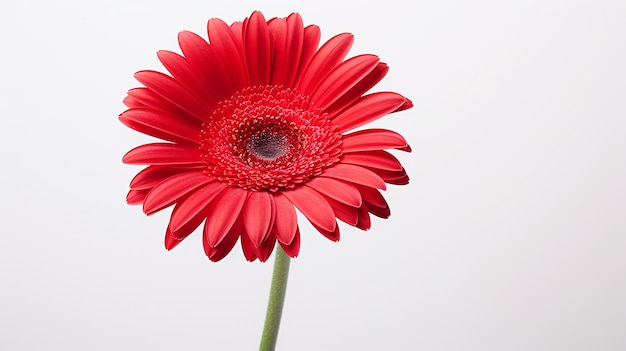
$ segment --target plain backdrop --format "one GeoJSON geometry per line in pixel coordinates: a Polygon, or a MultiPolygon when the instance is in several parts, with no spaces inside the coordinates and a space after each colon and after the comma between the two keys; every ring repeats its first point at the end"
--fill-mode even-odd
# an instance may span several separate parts
{"type": "Polygon", "coordinates": [[[323,41],[340,32],[352,32],[357,38],[350,54],[375,53],[392,68],[375,90],[394,90],[414,100],[415,108],[382,119],[373,125],[402,132],[413,148],[412,154],[396,153],[412,177],[409,186],[391,186],[385,194],[393,212],[389,220],[375,220],[368,232],[342,225],[342,241],[333,244],[302,221],[302,249],[292,264],[278,350],[626,350],[626,25],[626,2],[620,1],[274,1],[3,1],[0,5],[0,350],[253,350],[258,347],[273,263],[246,263],[239,246],[222,262],[212,264],[204,255],[198,231],[170,253],[163,248],[163,237],[170,210],[150,217],[124,202],[129,180],[141,168],[120,163],[128,149],[152,140],[123,126],[117,119],[127,90],[140,85],[131,76],[142,68],[163,70],[154,53],[161,48],[178,52],[176,34],[187,29],[206,37],[206,20],[217,16],[230,23],[261,9],[267,18],[300,12],[306,24],[320,25],[323,41]]]}

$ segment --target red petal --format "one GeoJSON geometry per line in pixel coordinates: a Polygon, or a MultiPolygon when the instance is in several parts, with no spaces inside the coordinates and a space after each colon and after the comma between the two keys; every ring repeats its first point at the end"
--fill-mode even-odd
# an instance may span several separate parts
{"type": "MultiPolygon", "coordinates": [[[[173,237],[178,240],[182,240],[188,236],[199,227],[206,218],[205,213],[200,213],[193,217],[188,220],[185,224],[174,230],[173,231],[172,222],[173,212],[170,218],[170,223],[168,224],[168,228],[172,233],[173,237]]],[[[176,207],[179,205],[175,205],[174,211],[176,211],[176,207]]]]}
{"type": "Polygon", "coordinates": [[[149,193],[150,189],[143,189],[139,190],[130,190],[127,195],[126,198],[127,204],[132,205],[137,205],[143,203],[144,200],[148,193],[149,193]]]}
{"type": "Polygon", "coordinates": [[[385,63],[379,62],[375,68],[349,90],[327,108],[325,110],[331,118],[346,107],[349,106],[373,87],[387,74],[389,68],[385,63]]]}
{"type": "Polygon", "coordinates": [[[301,186],[294,189],[281,192],[298,210],[307,217],[312,224],[331,232],[335,230],[336,223],[333,210],[324,197],[314,190],[308,187],[301,186]]]}
{"type": "Polygon", "coordinates": [[[268,23],[268,27],[270,35],[272,51],[271,75],[270,84],[275,85],[285,85],[286,77],[288,70],[295,71],[298,67],[293,63],[298,61],[300,52],[297,52],[297,59],[293,61],[288,60],[290,53],[288,48],[287,35],[287,23],[285,19],[281,18],[273,18],[268,23]]]}
{"type": "Polygon", "coordinates": [[[387,203],[381,193],[376,189],[370,187],[362,186],[357,185],[357,187],[361,193],[364,201],[374,205],[378,207],[388,207],[387,203]]]}
{"type": "Polygon", "coordinates": [[[176,116],[193,124],[198,123],[198,119],[174,104],[166,100],[162,97],[149,89],[144,87],[135,88],[128,91],[128,97],[136,100],[143,106],[152,110],[163,111],[176,116]]]}
{"type": "Polygon", "coordinates": [[[173,231],[171,225],[171,219],[169,225],[167,226],[165,242],[166,249],[170,250],[195,231],[205,218],[204,216],[197,216],[187,223],[182,227],[176,231],[173,231]]]}
{"type": "Polygon", "coordinates": [[[311,99],[319,108],[324,108],[330,105],[358,83],[362,79],[377,66],[379,59],[376,55],[367,54],[353,57],[343,62],[336,67],[327,75],[318,84],[311,95],[311,99]]]}
{"type": "Polygon", "coordinates": [[[378,151],[358,152],[343,154],[341,158],[341,162],[344,163],[352,164],[370,168],[375,168],[388,171],[399,171],[403,169],[401,163],[392,155],[385,151],[382,150],[378,151]]]}
{"type": "Polygon", "coordinates": [[[367,205],[365,204],[359,208],[358,211],[358,223],[357,221],[356,227],[363,230],[367,230],[370,229],[371,225],[371,219],[369,215],[367,205]]]}
{"type": "Polygon", "coordinates": [[[390,130],[380,129],[367,129],[348,134],[343,136],[342,150],[344,153],[388,149],[392,148],[410,152],[411,150],[405,139],[399,134],[390,130]]]}
{"type": "MultiPolygon", "coordinates": [[[[298,72],[298,66],[294,63],[301,62],[301,58],[304,54],[304,36],[306,35],[302,21],[302,17],[296,13],[292,13],[287,19],[287,55],[289,55],[287,58],[287,72],[285,78],[285,86],[292,86],[298,72]]],[[[317,49],[317,45],[319,42],[319,35],[313,49],[313,53],[317,49]]],[[[307,45],[311,46],[308,42],[307,45]]]]}
{"type": "Polygon", "coordinates": [[[268,235],[272,218],[273,199],[271,195],[264,191],[259,192],[250,192],[243,210],[243,215],[246,231],[255,247],[256,246],[260,245],[268,235]]]}
{"type": "Polygon", "coordinates": [[[279,242],[280,245],[286,254],[290,257],[295,258],[299,254],[300,244],[300,236],[299,229],[296,229],[296,232],[293,239],[290,244],[286,244],[279,242]]]}
{"type": "Polygon", "coordinates": [[[201,171],[192,171],[175,175],[167,179],[160,183],[152,189],[144,201],[143,208],[144,212],[149,215],[169,206],[185,195],[192,193],[195,189],[204,184],[215,181],[215,179],[206,175],[201,171]]]}
{"type": "Polygon", "coordinates": [[[236,92],[247,86],[248,81],[244,59],[244,50],[241,42],[241,38],[237,36],[225,22],[218,18],[213,18],[209,20],[207,27],[210,45],[213,47],[223,63],[236,92]]]}
{"type": "Polygon", "coordinates": [[[242,248],[243,253],[246,259],[251,262],[257,259],[257,254],[256,256],[255,248],[244,229],[244,230],[241,235],[241,241],[240,241],[242,248]]]}
{"type": "Polygon", "coordinates": [[[392,171],[377,169],[370,169],[381,177],[386,183],[398,185],[405,185],[409,183],[409,177],[403,167],[400,171],[392,171]]]}
{"type": "Polygon", "coordinates": [[[190,196],[184,199],[175,206],[169,224],[173,231],[178,231],[195,218],[199,217],[206,217],[206,209],[212,200],[222,191],[227,187],[219,182],[213,181],[200,187],[194,191],[193,196],[190,196]]]}
{"type": "Polygon", "coordinates": [[[175,79],[160,72],[147,70],[135,73],[135,78],[149,89],[190,114],[195,117],[200,121],[204,121],[208,119],[212,111],[212,106],[203,101],[191,91],[175,79]]]}
{"type": "Polygon", "coordinates": [[[304,94],[310,94],[319,81],[344,59],[352,45],[354,39],[352,34],[348,33],[342,33],[328,40],[315,54],[302,74],[299,81],[296,85],[297,90],[304,94]]]}
{"type": "Polygon", "coordinates": [[[404,104],[405,98],[401,95],[391,92],[380,92],[367,95],[362,97],[347,109],[342,112],[333,118],[333,123],[338,126],[338,131],[342,133],[366,124],[382,117],[392,112],[404,104]]]}
{"type": "Polygon", "coordinates": [[[270,80],[271,59],[270,42],[270,38],[267,23],[261,12],[256,11],[243,23],[243,29],[246,58],[250,85],[267,85],[270,80]]]}
{"type": "Polygon", "coordinates": [[[162,50],[157,52],[158,58],[175,79],[184,85],[191,91],[198,96],[211,107],[214,108],[219,101],[217,99],[199,76],[195,69],[186,61],[184,57],[170,51],[162,50]]]}
{"type": "Polygon", "coordinates": [[[212,262],[217,262],[223,259],[227,254],[231,252],[236,243],[240,233],[236,232],[235,225],[227,235],[217,247],[213,248],[208,247],[205,240],[202,241],[205,247],[205,253],[212,262]]]}
{"type": "Polygon", "coordinates": [[[160,165],[176,165],[180,166],[187,165],[202,165],[203,163],[200,158],[200,150],[198,146],[183,145],[166,143],[153,143],[139,146],[131,150],[123,156],[123,162],[127,164],[160,165]]]}
{"type": "Polygon", "coordinates": [[[349,225],[354,226],[358,223],[358,212],[357,208],[353,207],[327,197],[327,200],[333,209],[336,217],[338,219],[349,225]]]}
{"type": "Polygon", "coordinates": [[[239,216],[249,191],[239,188],[226,187],[209,205],[207,212],[207,218],[204,229],[208,238],[209,244],[214,247],[220,243],[231,228],[239,216]]]}
{"type": "Polygon", "coordinates": [[[390,214],[390,208],[387,206],[383,207],[379,207],[372,204],[368,202],[364,202],[369,212],[376,216],[384,219],[389,218],[390,214]]]}
{"type": "Polygon", "coordinates": [[[360,207],[362,200],[360,193],[357,188],[352,185],[351,184],[334,179],[321,177],[317,177],[308,181],[305,185],[312,188],[322,194],[328,197],[351,206],[354,207],[360,207]]]}
{"type": "Polygon", "coordinates": [[[274,193],[273,196],[276,207],[276,214],[272,232],[282,244],[290,244],[294,238],[297,231],[297,216],[292,203],[285,197],[278,193],[274,193]]]}
{"type": "Polygon", "coordinates": [[[394,111],[392,112],[397,112],[412,108],[413,106],[413,105],[412,101],[407,98],[405,98],[405,100],[404,104],[394,111]]]}
{"type": "Polygon", "coordinates": [[[265,262],[270,257],[273,250],[275,246],[276,240],[274,237],[269,237],[268,239],[264,241],[261,245],[255,247],[255,251],[257,256],[261,262],[265,262]]]}
{"type": "Polygon", "coordinates": [[[363,167],[348,164],[338,163],[331,167],[324,170],[320,176],[341,180],[352,183],[359,184],[385,190],[386,186],[383,179],[375,173],[370,170],[363,167]]]}
{"type": "Polygon", "coordinates": [[[217,54],[212,46],[211,46],[202,38],[194,33],[186,31],[181,31],[178,37],[179,45],[185,57],[198,75],[205,83],[216,97],[219,100],[228,98],[236,91],[231,82],[228,72],[221,59],[217,54]]]}
{"type": "Polygon", "coordinates": [[[321,33],[319,27],[315,25],[310,25],[305,27],[303,31],[303,36],[302,51],[300,56],[300,60],[297,71],[292,84],[288,86],[296,86],[297,82],[301,80],[302,76],[309,64],[317,49],[319,44],[321,33]]]}
{"type": "Polygon", "coordinates": [[[328,231],[315,225],[313,225],[320,233],[330,240],[335,242],[339,241],[340,237],[339,226],[337,225],[335,220],[335,229],[332,231],[328,231]]]}
{"type": "Polygon", "coordinates": [[[232,249],[243,231],[243,221],[240,216],[235,222],[222,241],[216,246],[211,246],[208,239],[208,235],[206,235],[206,230],[203,234],[203,246],[206,254],[211,261],[215,262],[219,261],[225,257],[232,249]]]}
{"type": "Polygon", "coordinates": [[[189,170],[191,169],[185,168],[166,167],[160,166],[148,166],[141,171],[131,180],[130,185],[130,189],[150,189],[157,185],[164,180],[169,177],[189,170]]]}
{"type": "Polygon", "coordinates": [[[149,106],[139,100],[133,96],[129,95],[127,95],[123,100],[124,105],[125,105],[129,108],[140,108],[147,107],[149,106]]]}
{"type": "Polygon", "coordinates": [[[142,109],[128,109],[119,116],[120,121],[129,127],[145,134],[153,136],[168,141],[184,143],[198,143],[200,134],[200,124],[195,125],[174,115],[171,115],[166,112],[151,110],[153,109],[140,108],[142,109]]]}
{"type": "Polygon", "coordinates": [[[174,237],[172,232],[171,232],[168,227],[166,230],[165,239],[164,241],[165,247],[168,251],[171,250],[179,244],[183,240],[179,240],[174,237]]]}
{"type": "MultiPolygon", "coordinates": [[[[284,84],[289,87],[293,85],[298,70],[298,66],[296,63],[301,61],[301,55],[303,55],[304,33],[303,21],[299,14],[295,13],[289,16],[286,20],[287,28],[287,35],[286,58],[284,62],[286,73],[285,71],[284,84]]],[[[314,48],[313,53],[317,47],[317,42],[314,48]]]]}
{"type": "Polygon", "coordinates": [[[234,21],[230,26],[230,27],[232,31],[238,39],[239,41],[243,42],[243,21],[234,21]]]}
{"type": "Polygon", "coordinates": [[[396,185],[405,185],[409,184],[410,179],[409,179],[408,175],[405,175],[398,178],[388,179],[385,180],[386,183],[396,185]]]}

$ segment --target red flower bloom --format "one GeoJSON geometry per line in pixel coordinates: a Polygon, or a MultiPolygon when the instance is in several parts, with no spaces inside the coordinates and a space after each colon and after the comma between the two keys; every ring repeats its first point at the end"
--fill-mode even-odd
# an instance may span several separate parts
{"type": "Polygon", "coordinates": [[[247,260],[267,260],[277,241],[289,256],[294,257],[299,253],[300,237],[294,205],[321,234],[334,241],[340,240],[337,219],[366,231],[370,226],[369,213],[386,219],[391,212],[379,190],[385,190],[385,184],[408,184],[408,177],[400,162],[384,149],[410,150],[406,140],[395,132],[382,129],[369,129],[346,133],[385,115],[412,107],[412,102],[393,91],[364,94],[385,76],[389,68],[374,55],[360,55],[344,60],[353,42],[353,35],[346,33],[337,35],[318,48],[320,31],[316,25],[304,26],[298,14],[266,21],[260,12],[254,12],[250,17],[229,26],[219,18],[208,21],[208,42],[192,32],[180,32],[178,39],[183,55],[161,50],[157,56],[172,76],[154,71],[139,71],[134,77],[146,87],[131,89],[124,101],[128,109],[120,115],[121,122],[133,129],[166,141],[138,146],[123,156],[123,163],[147,165],[131,182],[127,200],[128,204],[143,204],[143,210],[148,215],[174,205],[165,237],[165,246],[169,251],[203,223],[203,242],[206,255],[213,261],[219,261],[229,253],[239,239],[247,260]]]}

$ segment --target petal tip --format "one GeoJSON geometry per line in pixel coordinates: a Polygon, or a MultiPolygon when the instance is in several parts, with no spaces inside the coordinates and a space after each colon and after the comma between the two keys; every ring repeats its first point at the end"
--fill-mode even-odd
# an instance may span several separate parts
{"type": "Polygon", "coordinates": [[[164,245],[167,251],[170,251],[178,245],[182,240],[179,240],[173,237],[173,236],[169,230],[165,237],[164,245]]]}

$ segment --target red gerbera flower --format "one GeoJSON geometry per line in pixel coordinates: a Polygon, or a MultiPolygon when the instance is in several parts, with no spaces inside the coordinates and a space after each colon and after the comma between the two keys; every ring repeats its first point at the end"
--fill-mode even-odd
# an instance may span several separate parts
{"type": "Polygon", "coordinates": [[[131,150],[122,158],[125,164],[149,165],[133,178],[127,198],[128,204],[143,204],[143,210],[148,215],[174,205],[165,237],[165,246],[169,251],[203,223],[203,245],[209,260],[218,261],[230,252],[239,239],[246,259],[267,261],[277,241],[289,256],[294,257],[299,253],[300,237],[294,205],[321,234],[334,241],[340,240],[336,219],[365,230],[370,228],[370,213],[386,219],[391,212],[379,190],[385,190],[385,183],[408,184],[408,177],[400,162],[384,149],[411,151],[405,139],[393,131],[381,129],[352,130],[390,113],[410,108],[412,104],[408,99],[394,92],[379,92],[363,95],[385,76],[389,68],[374,55],[360,55],[344,60],[353,42],[353,36],[348,33],[336,35],[319,48],[320,30],[315,24],[305,27],[299,14],[267,21],[260,12],[254,12],[249,18],[231,25],[215,18],[208,21],[208,42],[192,32],[180,32],[178,39],[183,55],[159,50],[158,57],[171,75],[153,71],[139,71],[134,77],[146,87],[131,89],[124,101],[128,109],[120,115],[121,122],[133,129],[166,141],[142,145],[131,150]]]}

